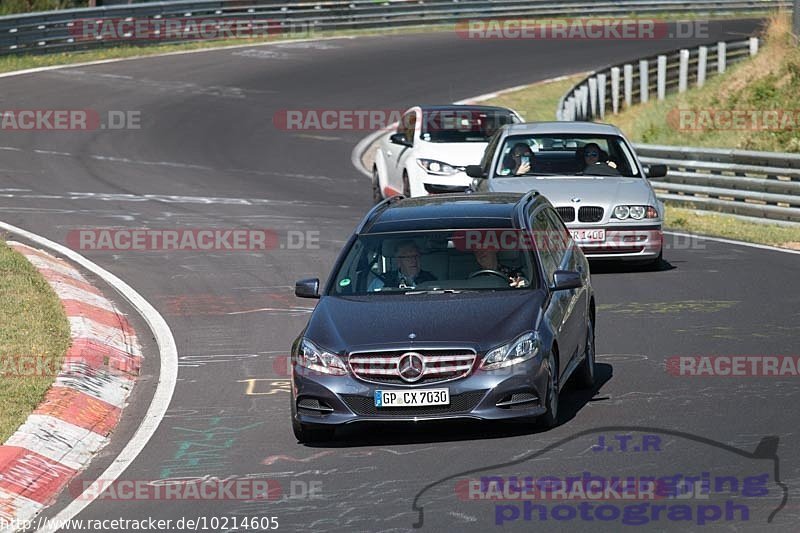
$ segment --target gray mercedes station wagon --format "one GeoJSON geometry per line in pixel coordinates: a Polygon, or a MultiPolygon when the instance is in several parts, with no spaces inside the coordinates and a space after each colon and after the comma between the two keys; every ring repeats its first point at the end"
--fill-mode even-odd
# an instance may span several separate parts
{"type": "Polygon", "coordinates": [[[549,427],[557,424],[559,392],[571,375],[580,386],[592,387],[595,373],[594,333],[595,302],[587,260],[550,203],[535,191],[524,194],[476,194],[440,195],[409,199],[394,196],[378,204],[364,218],[346,244],[321,292],[318,278],[297,281],[296,296],[320,299],[307,325],[292,346],[291,420],[296,437],[301,441],[330,439],[337,426],[357,422],[395,422],[462,418],[481,420],[524,419],[549,427]]]}

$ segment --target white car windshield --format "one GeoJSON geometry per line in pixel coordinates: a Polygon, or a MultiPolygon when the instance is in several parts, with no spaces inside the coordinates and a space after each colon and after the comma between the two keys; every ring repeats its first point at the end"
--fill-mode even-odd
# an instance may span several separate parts
{"type": "Polygon", "coordinates": [[[606,136],[590,135],[550,135],[516,135],[507,137],[502,147],[495,171],[495,177],[502,177],[556,175],[616,176],[632,177],[640,175],[629,147],[622,137],[611,135],[606,136]]]}
{"type": "Polygon", "coordinates": [[[469,109],[443,109],[424,111],[421,135],[422,140],[435,143],[485,142],[502,126],[516,122],[514,115],[510,112],[502,110],[488,111],[469,109]]]}

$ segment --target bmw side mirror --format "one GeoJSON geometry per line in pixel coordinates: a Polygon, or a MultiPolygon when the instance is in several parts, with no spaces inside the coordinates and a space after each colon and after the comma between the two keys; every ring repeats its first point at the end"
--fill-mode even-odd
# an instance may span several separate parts
{"type": "Polygon", "coordinates": [[[653,164],[655,165],[650,165],[647,171],[647,178],[656,178],[665,177],[667,174],[667,166],[663,164],[653,164]]]}
{"type": "Polygon", "coordinates": [[[582,287],[583,283],[580,273],[571,271],[558,270],[553,274],[553,284],[551,288],[554,291],[576,289],[582,287]]]}
{"type": "Polygon", "coordinates": [[[305,279],[297,281],[295,285],[295,296],[302,298],[320,298],[319,291],[319,278],[312,278],[310,279],[305,279]]]}
{"type": "Polygon", "coordinates": [[[404,133],[396,133],[391,135],[389,139],[391,143],[403,146],[410,147],[413,145],[406,137],[404,133]]]}
{"type": "Polygon", "coordinates": [[[481,166],[482,165],[469,165],[465,167],[465,173],[470,177],[479,179],[483,179],[486,177],[481,166]]]}

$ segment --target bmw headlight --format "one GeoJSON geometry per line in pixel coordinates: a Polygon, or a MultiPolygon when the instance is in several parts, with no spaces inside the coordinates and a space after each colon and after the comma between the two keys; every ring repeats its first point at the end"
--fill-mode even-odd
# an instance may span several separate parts
{"type": "Polygon", "coordinates": [[[538,355],[539,351],[538,338],[534,332],[529,332],[519,337],[510,343],[498,347],[488,352],[484,357],[482,364],[482,369],[491,370],[506,367],[526,361],[538,355]]]}
{"type": "Polygon", "coordinates": [[[629,218],[635,220],[658,218],[658,213],[654,206],[646,205],[617,205],[613,211],[613,218],[624,220],[629,218]]]}
{"type": "Polygon", "coordinates": [[[443,176],[457,174],[460,170],[460,169],[449,164],[440,161],[428,159],[419,158],[416,160],[418,165],[430,174],[443,176]]]}
{"type": "Polygon", "coordinates": [[[326,374],[339,375],[344,375],[348,373],[345,365],[339,357],[318,347],[308,339],[303,339],[298,352],[294,357],[295,362],[300,366],[315,371],[326,374]]]}

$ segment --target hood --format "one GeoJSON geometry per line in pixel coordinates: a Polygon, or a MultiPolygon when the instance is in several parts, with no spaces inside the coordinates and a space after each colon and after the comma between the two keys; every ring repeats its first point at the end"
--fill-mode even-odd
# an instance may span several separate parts
{"type": "Polygon", "coordinates": [[[311,318],[304,335],[322,347],[338,353],[368,349],[403,349],[413,347],[454,345],[471,347],[479,353],[502,344],[527,331],[533,330],[546,293],[541,290],[521,290],[437,295],[373,295],[354,297],[322,297],[311,318]],[[413,341],[408,338],[412,332],[416,336],[413,341]]]}
{"type": "Polygon", "coordinates": [[[597,205],[607,207],[619,204],[652,204],[652,190],[644,179],[638,177],[578,176],[549,176],[543,177],[529,176],[516,178],[495,178],[490,181],[489,187],[492,192],[526,192],[530,190],[536,190],[547,198],[554,206],[565,205],[573,205],[572,198],[579,197],[582,205],[597,205]]]}
{"type": "Polygon", "coordinates": [[[488,143],[482,142],[441,143],[424,142],[419,144],[419,148],[415,148],[414,157],[419,158],[425,158],[440,161],[455,166],[463,166],[479,164],[481,160],[488,143]]]}

